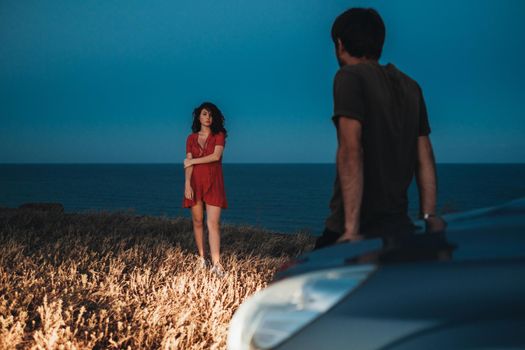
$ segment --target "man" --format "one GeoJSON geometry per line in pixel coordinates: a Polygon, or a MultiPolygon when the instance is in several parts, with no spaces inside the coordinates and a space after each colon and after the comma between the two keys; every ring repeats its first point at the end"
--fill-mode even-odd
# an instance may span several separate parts
{"type": "Polygon", "coordinates": [[[444,221],[436,216],[436,178],[435,163],[431,143],[429,138],[430,130],[424,99],[419,84],[391,64],[383,66],[378,63],[381,54],[385,36],[385,26],[379,14],[374,9],[352,8],[339,16],[334,22],[331,33],[340,67],[334,79],[334,108],[333,121],[337,130],[338,146],[336,159],[337,169],[333,195],[330,204],[331,213],[326,221],[324,234],[316,241],[316,249],[338,242],[357,240],[370,237],[394,235],[413,232],[414,226],[407,213],[408,209],[407,190],[415,174],[419,190],[421,217],[426,220],[428,231],[442,231],[445,226],[444,221]]]}

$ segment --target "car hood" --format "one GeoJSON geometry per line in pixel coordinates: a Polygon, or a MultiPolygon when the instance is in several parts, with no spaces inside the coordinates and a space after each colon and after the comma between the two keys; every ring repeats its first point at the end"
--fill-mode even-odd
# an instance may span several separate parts
{"type": "Polygon", "coordinates": [[[425,233],[423,229],[425,223],[421,221],[415,222],[419,229],[413,234],[395,237],[388,237],[369,239],[355,242],[343,243],[307,253],[290,262],[276,274],[275,280],[311,271],[362,263],[385,264],[402,263],[428,261],[484,261],[498,259],[525,259],[525,197],[497,207],[487,208],[443,216],[448,224],[447,229],[441,233],[425,233]]]}

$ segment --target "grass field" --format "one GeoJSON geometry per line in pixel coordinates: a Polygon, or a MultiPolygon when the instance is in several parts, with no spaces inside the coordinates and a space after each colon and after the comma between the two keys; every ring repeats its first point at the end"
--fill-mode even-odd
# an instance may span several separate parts
{"type": "Polygon", "coordinates": [[[66,214],[56,211],[2,208],[0,212],[0,349],[89,349],[93,348],[142,349],[225,349],[228,324],[234,312],[244,299],[267,285],[276,269],[288,259],[312,247],[314,238],[305,234],[283,235],[266,232],[252,227],[226,226],[222,228],[223,264],[228,272],[226,278],[217,278],[207,270],[197,268],[191,223],[188,219],[138,216],[131,213],[100,213],[66,214]]]}

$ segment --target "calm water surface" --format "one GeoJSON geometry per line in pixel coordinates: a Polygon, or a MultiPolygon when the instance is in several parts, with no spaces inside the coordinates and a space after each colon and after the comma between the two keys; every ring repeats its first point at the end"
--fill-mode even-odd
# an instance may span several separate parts
{"type": "MultiPolygon", "coordinates": [[[[27,202],[61,202],[68,212],[100,210],[118,211],[131,209],[139,214],[175,216],[190,216],[189,211],[181,207],[184,183],[183,165],[175,164],[38,164],[16,165],[2,164],[0,168],[0,206],[15,207],[27,202]]],[[[322,230],[324,220],[328,213],[328,206],[335,174],[335,164],[223,164],[229,208],[223,213],[223,223],[246,224],[283,232],[305,230],[317,235],[322,230]]],[[[525,164],[439,164],[438,168],[439,186],[439,207],[444,211],[461,211],[501,204],[514,199],[525,197],[525,164]]],[[[412,186],[409,192],[411,215],[416,216],[418,207],[416,187],[412,186]]]]}

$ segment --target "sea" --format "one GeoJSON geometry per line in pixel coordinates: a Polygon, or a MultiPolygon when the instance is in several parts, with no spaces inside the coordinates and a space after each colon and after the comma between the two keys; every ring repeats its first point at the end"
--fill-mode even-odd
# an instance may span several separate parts
{"type": "MultiPolygon", "coordinates": [[[[120,212],[169,217],[191,217],[190,211],[182,207],[184,183],[183,164],[0,164],[0,207],[16,207],[27,202],[58,202],[63,204],[66,212],[120,212]]],[[[318,236],[323,228],[325,219],[329,212],[328,205],[336,172],[335,164],[223,164],[228,207],[222,214],[222,223],[248,225],[271,231],[284,233],[305,232],[318,236]]],[[[479,208],[496,206],[525,196],[525,164],[438,164],[438,210],[442,213],[461,212],[479,208]]],[[[409,214],[416,219],[419,210],[417,188],[413,182],[409,190],[409,214]]]]}

